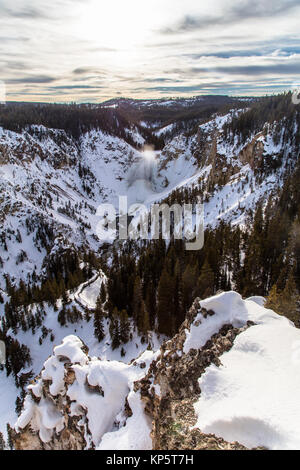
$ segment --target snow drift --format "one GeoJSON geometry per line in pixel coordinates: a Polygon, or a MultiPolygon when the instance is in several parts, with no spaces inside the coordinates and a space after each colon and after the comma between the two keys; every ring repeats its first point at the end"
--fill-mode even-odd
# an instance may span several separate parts
{"type": "MultiPolygon", "coordinates": [[[[243,301],[237,293],[227,293],[202,302],[201,306],[215,311],[217,315],[208,319],[212,323],[209,335],[214,328],[218,330],[220,318],[227,322],[240,324],[250,320],[256,324],[236,338],[232,349],[221,357],[222,367],[211,365],[199,381],[201,395],[194,408],[198,418],[197,425],[204,433],[213,433],[230,441],[237,441],[248,447],[264,446],[269,449],[300,449],[300,406],[299,402],[300,384],[299,362],[294,352],[299,347],[300,331],[288,320],[260,306],[252,300],[243,301]]],[[[192,327],[188,343],[193,339],[203,342],[207,337],[207,332],[199,327],[198,335],[192,327]]]]}
{"type": "Polygon", "coordinates": [[[133,393],[133,383],[142,377],[156,355],[151,351],[147,351],[141,355],[139,359],[130,365],[115,361],[100,360],[88,356],[86,347],[78,337],[72,335],[65,338],[62,344],[54,348],[54,354],[45,363],[44,368],[39,378],[28,389],[29,393],[25,400],[23,411],[16,424],[16,430],[28,434],[25,440],[27,445],[36,447],[36,437],[40,442],[41,448],[50,449],[55,441],[58,449],[57,437],[66,429],[70,432],[70,423],[69,418],[74,418],[73,423],[74,427],[73,432],[82,433],[82,442],[85,449],[97,447],[105,436],[100,448],[119,449],[132,445],[142,449],[147,449],[151,448],[150,432],[151,428],[146,418],[140,419],[144,412],[143,406],[137,394],[133,393]],[[119,423],[125,420],[124,408],[127,397],[132,411],[131,417],[127,421],[126,433],[117,432],[119,423]],[[128,441],[128,435],[135,438],[128,441]]]}

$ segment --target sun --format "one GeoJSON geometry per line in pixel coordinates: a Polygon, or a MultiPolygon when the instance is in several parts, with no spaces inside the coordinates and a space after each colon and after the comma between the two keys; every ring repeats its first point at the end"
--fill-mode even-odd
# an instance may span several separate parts
{"type": "MultiPolygon", "coordinates": [[[[93,0],[87,3],[87,7],[80,22],[82,26],[82,33],[85,39],[93,40],[100,47],[119,50],[118,51],[126,50],[137,47],[145,42],[155,24],[155,7],[152,11],[142,0],[131,0],[127,1],[121,0],[109,0],[105,1],[93,0]]],[[[155,4],[156,0],[153,1],[151,5],[155,4]]]]}

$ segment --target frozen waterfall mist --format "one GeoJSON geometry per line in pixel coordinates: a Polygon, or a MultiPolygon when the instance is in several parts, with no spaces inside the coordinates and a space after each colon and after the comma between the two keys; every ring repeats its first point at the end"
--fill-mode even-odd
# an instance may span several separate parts
{"type": "Polygon", "coordinates": [[[128,188],[135,186],[144,186],[152,189],[152,191],[155,191],[155,186],[157,171],[157,167],[156,154],[152,147],[149,146],[144,148],[143,152],[141,154],[141,159],[135,163],[129,172],[127,181],[128,183],[128,188]]]}

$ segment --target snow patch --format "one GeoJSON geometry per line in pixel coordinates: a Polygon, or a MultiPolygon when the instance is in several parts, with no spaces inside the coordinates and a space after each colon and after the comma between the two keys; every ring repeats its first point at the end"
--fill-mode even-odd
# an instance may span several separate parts
{"type": "Polygon", "coordinates": [[[238,294],[231,292],[222,294],[202,302],[201,306],[215,311],[215,315],[204,320],[199,318],[204,324],[197,328],[193,326],[185,344],[185,349],[192,347],[201,347],[210,334],[217,331],[222,323],[230,323],[237,327],[251,320],[255,325],[238,335],[231,350],[220,357],[222,367],[211,365],[199,380],[201,395],[195,406],[197,421],[196,427],[205,433],[213,433],[231,442],[237,441],[249,448],[263,446],[269,449],[300,449],[300,407],[298,398],[300,393],[300,383],[299,364],[292,360],[292,345],[300,341],[300,331],[288,320],[260,306],[261,298],[249,299],[244,302],[238,294]]]}

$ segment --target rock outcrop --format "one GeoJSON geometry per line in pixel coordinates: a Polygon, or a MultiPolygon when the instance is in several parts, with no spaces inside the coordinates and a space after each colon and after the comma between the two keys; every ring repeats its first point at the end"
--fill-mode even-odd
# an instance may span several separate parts
{"type": "Polygon", "coordinates": [[[255,448],[288,449],[300,445],[297,432],[300,412],[291,395],[300,388],[300,382],[293,346],[299,343],[299,330],[288,320],[263,307],[264,299],[257,297],[245,300],[236,292],[227,292],[203,301],[196,299],[178,333],[155,352],[148,350],[130,364],[90,358],[82,341],[74,336],[67,337],[46,362],[42,373],[29,388],[22,413],[16,425],[14,440],[16,449],[40,449],[179,450],[245,450],[255,448]],[[278,406],[278,399],[284,401],[284,406],[278,406]]]}
{"type": "MultiPolygon", "coordinates": [[[[224,449],[229,450],[246,449],[238,443],[229,443],[213,435],[205,435],[198,429],[191,429],[197,423],[193,406],[200,394],[199,379],[209,365],[221,366],[220,356],[225,352],[230,350],[237,335],[241,333],[251,326],[251,321],[241,328],[235,328],[230,324],[224,325],[217,334],[213,335],[200,350],[191,349],[186,355],[183,350],[186,339],[186,332],[194,321],[197,315],[202,314],[204,318],[215,315],[214,311],[208,311],[200,307],[200,299],[196,299],[177,335],[171,340],[163,344],[158,358],[151,364],[148,374],[139,382],[135,383],[135,390],[140,392],[145,405],[145,411],[151,418],[153,423],[152,432],[153,449],[179,450],[184,449],[224,449]]],[[[198,325],[197,319],[194,326],[198,325]]]]}
{"type": "MultiPolygon", "coordinates": [[[[134,382],[144,376],[156,355],[151,351],[146,351],[133,363],[129,365],[116,361],[107,361],[89,357],[87,348],[80,339],[75,336],[67,336],[61,345],[54,348],[54,354],[46,361],[42,372],[28,388],[28,393],[25,399],[23,410],[16,424],[15,432],[13,437],[15,448],[19,450],[81,450],[94,449],[98,447],[104,435],[112,431],[117,431],[133,413],[129,398],[134,382]]],[[[151,446],[148,429],[145,431],[146,440],[141,442],[142,446],[151,446]]],[[[136,403],[137,409],[140,403],[136,403]]]]}
{"type": "Polygon", "coordinates": [[[164,343],[160,351],[155,354],[149,350],[130,365],[92,359],[88,355],[87,347],[77,338],[73,336],[66,338],[61,346],[55,347],[53,356],[46,361],[45,366],[39,377],[29,386],[22,413],[17,423],[14,438],[14,445],[17,450],[76,450],[97,448],[106,432],[122,428],[134,414],[128,399],[130,391],[140,398],[146,415],[151,425],[148,430],[152,449],[245,449],[240,444],[227,442],[213,435],[205,435],[198,429],[191,429],[197,423],[193,406],[201,392],[198,382],[199,378],[210,364],[220,365],[220,356],[231,348],[236,336],[249,327],[250,323],[241,328],[236,328],[229,324],[224,325],[217,334],[213,335],[202,348],[184,353],[186,333],[191,327],[199,324],[196,318],[200,311],[204,319],[216,314],[201,307],[197,298],[179,332],[174,338],[164,343]],[[101,425],[93,423],[93,413],[98,415],[101,425]],[[118,388],[114,392],[114,404],[110,396],[114,385],[118,388]]]}

